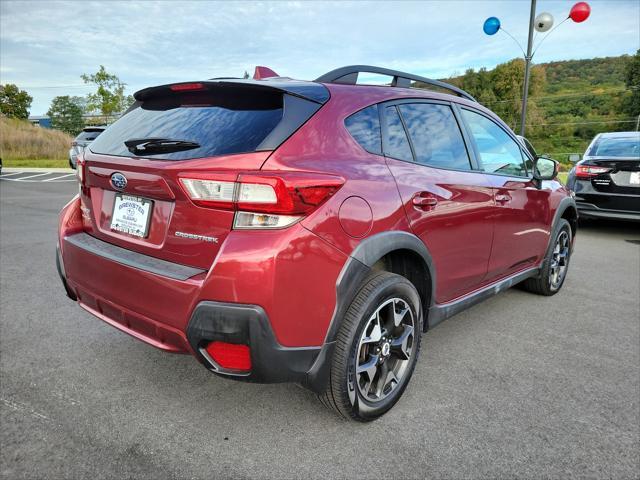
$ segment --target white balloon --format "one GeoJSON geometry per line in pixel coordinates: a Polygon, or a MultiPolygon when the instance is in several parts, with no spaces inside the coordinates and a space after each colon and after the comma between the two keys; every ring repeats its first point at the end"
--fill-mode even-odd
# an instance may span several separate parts
{"type": "Polygon", "coordinates": [[[553,16],[550,13],[544,12],[540,14],[535,18],[534,28],[535,26],[536,31],[541,32],[545,32],[549,30],[553,26],[554,20],[553,16]]]}

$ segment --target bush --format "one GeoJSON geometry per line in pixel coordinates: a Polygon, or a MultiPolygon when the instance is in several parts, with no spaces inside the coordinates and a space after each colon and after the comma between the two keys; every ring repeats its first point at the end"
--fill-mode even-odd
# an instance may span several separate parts
{"type": "Polygon", "coordinates": [[[35,126],[25,120],[6,118],[0,114],[0,156],[3,160],[20,159],[66,159],[73,138],[64,132],[35,126]]]}

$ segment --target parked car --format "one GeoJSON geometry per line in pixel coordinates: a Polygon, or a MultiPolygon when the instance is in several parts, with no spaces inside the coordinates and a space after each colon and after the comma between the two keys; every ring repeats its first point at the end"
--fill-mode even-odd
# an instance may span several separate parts
{"type": "Polygon", "coordinates": [[[568,190],[556,180],[557,163],[531,157],[504,122],[462,90],[445,83],[378,67],[354,66],[334,70],[311,82],[279,78],[238,80],[218,79],[151,87],[135,93],[136,105],[89,145],[78,168],[81,192],[61,211],[57,263],[68,296],[103,321],[151,345],[170,352],[191,353],[210,371],[228,378],[253,382],[299,382],[319,395],[323,402],[342,416],[361,421],[373,420],[388,411],[402,395],[414,370],[420,349],[421,334],[454,314],[516,284],[541,295],[555,295],[565,282],[576,231],[577,212],[568,190]],[[368,86],[356,84],[362,71],[390,76],[392,86],[368,86]],[[414,81],[446,89],[452,94],[409,88],[414,81]]]}
{"type": "Polygon", "coordinates": [[[85,127],[72,142],[69,152],[69,164],[71,168],[75,169],[76,167],[78,155],[82,153],[85,147],[94,140],[107,128],[103,126],[92,126],[90,127],[85,127]]]}
{"type": "Polygon", "coordinates": [[[581,218],[607,218],[621,220],[640,221],[640,132],[612,132],[598,134],[591,142],[582,159],[569,171],[566,185],[575,192],[576,203],[581,218]]]}

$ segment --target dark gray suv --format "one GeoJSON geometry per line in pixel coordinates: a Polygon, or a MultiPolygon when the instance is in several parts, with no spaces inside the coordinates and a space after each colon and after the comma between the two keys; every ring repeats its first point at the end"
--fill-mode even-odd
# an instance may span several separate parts
{"type": "Polygon", "coordinates": [[[106,128],[106,126],[93,126],[89,127],[85,127],[82,132],[79,133],[72,143],[69,152],[69,164],[71,168],[75,169],[77,164],[77,156],[82,153],[85,147],[99,136],[106,128]]]}

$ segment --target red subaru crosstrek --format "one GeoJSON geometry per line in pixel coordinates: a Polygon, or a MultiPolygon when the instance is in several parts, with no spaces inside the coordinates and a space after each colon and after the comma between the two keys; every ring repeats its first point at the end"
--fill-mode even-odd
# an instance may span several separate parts
{"type": "Polygon", "coordinates": [[[505,123],[462,90],[438,81],[377,67],[355,66],[335,70],[311,82],[278,77],[265,67],[258,67],[254,79],[216,79],[148,88],[135,93],[136,103],[87,148],[78,166],[79,194],[60,212],[58,268],[68,295],[84,309],[117,328],[162,350],[191,354],[214,373],[234,379],[259,382],[299,382],[318,394],[323,402],[345,417],[365,421],[377,418],[393,406],[406,388],[419,355],[421,334],[444,319],[516,283],[544,296],[556,293],[565,280],[577,224],[576,202],[556,179],[556,163],[546,158],[532,158],[505,123]],[[390,86],[358,86],[357,76],[364,72],[390,76],[390,86]]]}

